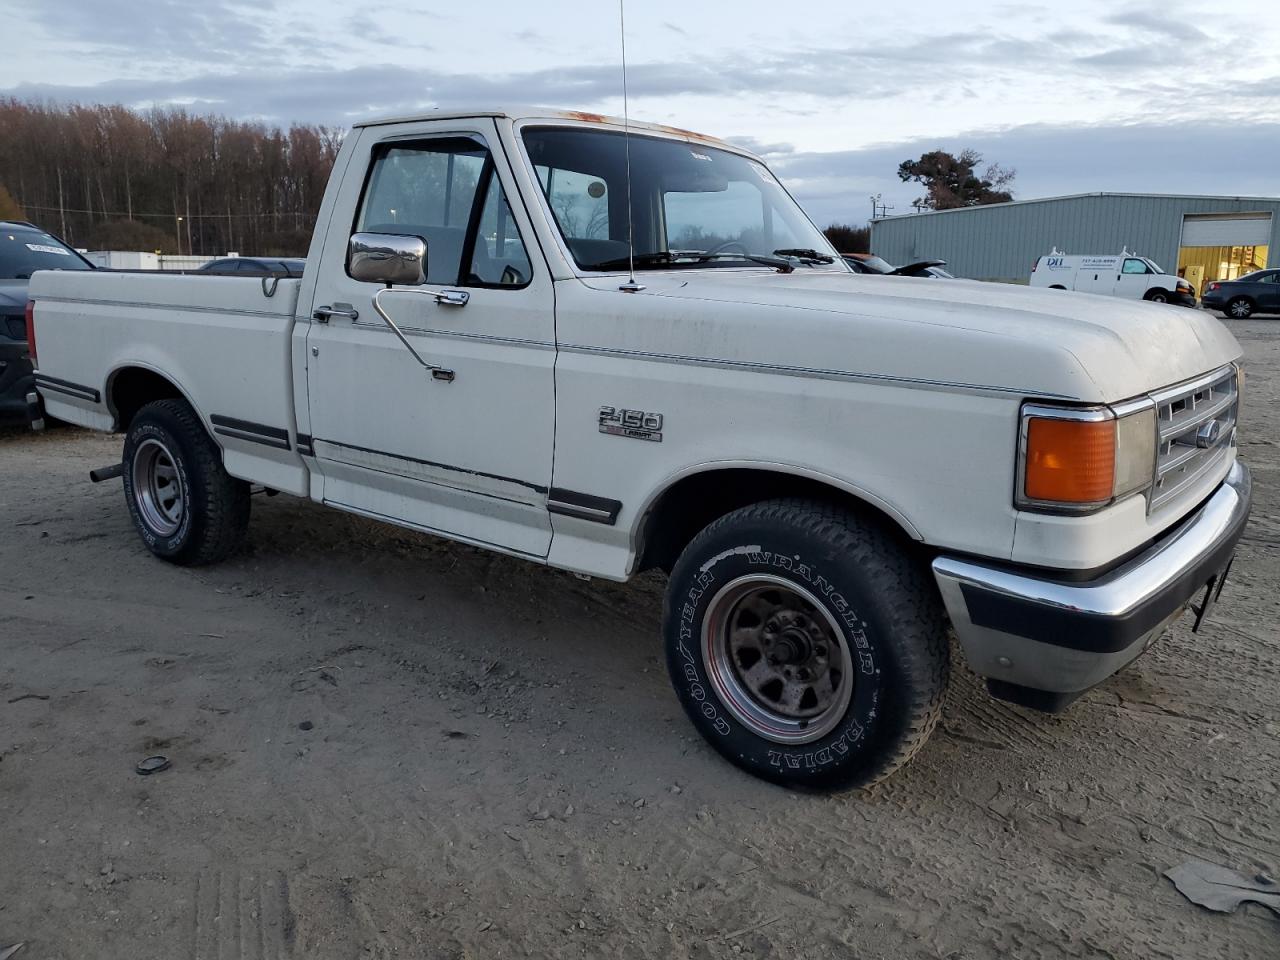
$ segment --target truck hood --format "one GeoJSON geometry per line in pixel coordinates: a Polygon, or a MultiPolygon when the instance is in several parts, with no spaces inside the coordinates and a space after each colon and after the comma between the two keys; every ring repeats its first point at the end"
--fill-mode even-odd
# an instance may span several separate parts
{"type": "MultiPolygon", "coordinates": [[[[689,319],[756,307],[792,314],[790,319],[774,315],[768,349],[773,362],[907,380],[994,387],[1002,391],[1110,403],[1191,378],[1240,357],[1242,350],[1223,324],[1202,310],[1070,292],[996,283],[939,282],[929,278],[877,277],[802,268],[790,274],[724,268],[636,274],[646,288],[633,299],[680,300],[689,319]],[[710,304],[723,304],[728,312],[709,311],[710,304]]],[[[586,280],[593,289],[617,290],[618,277],[586,280]]],[[[720,344],[719,352],[735,352],[743,337],[720,344]]],[[[760,350],[763,329],[748,337],[754,350],[760,350]]],[[[760,361],[760,356],[731,356],[731,360],[760,361]]]]}

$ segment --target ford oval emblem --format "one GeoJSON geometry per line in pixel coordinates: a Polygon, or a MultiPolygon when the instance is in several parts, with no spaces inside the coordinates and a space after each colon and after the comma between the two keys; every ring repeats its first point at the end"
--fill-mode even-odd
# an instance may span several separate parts
{"type": "Polygon", "coordinates": [[[1221,423],[1217,420],[1210,420],[1202,425],[1198,430],[1196,436],[1196,445],[1200,448],[1209,448],[1214,446],[1217,442],[1220,435],[1221,423]]]}

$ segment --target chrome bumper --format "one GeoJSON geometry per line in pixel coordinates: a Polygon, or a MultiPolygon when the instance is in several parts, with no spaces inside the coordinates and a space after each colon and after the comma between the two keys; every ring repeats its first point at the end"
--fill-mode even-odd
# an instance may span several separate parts
{"type": "Polygon", "coordinates": [[[1174,530],[1142,553],[1097,579],[1081,581],[1060,580],[945,556],[937,557],[932,565],[946,608],[972,670],[987,678],[994,695],[1040,709],[1058,710],[1135,659],[1186,609],[1191,600],[1213,582],[1218,591],[1248,518],[1251,501],[1251,482],[1248,468],[1238,460],[1216,492],[1174,530]]]}

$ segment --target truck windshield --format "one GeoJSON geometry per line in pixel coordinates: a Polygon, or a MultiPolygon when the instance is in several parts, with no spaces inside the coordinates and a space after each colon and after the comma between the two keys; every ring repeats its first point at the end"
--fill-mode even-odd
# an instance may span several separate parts
{"type": "MultiPolygon", "coordinates": [[[[756,264],[750,257],[787,257],[812,269],[845,270],[834,250],[763,164],[734,153],[701,144],[634,134],[630,136],[631,221],[636,269],[671,269],[685,267],[739,267],[756,264]]],[[[631,251],[627,210],[627,139],[621,132],[561,127],[527,127],[522,136],[554,218],[576,263],[585,270],[624,270],[631,251]]]]}
{"type": "Polygon", "coordinates": [[[43,232],[29,228],[0,227],[0,279],[29,279],[33,272],[46,269],[79,270],[89,270],[93,267],[73,250],[54,237],[43,232]]]}

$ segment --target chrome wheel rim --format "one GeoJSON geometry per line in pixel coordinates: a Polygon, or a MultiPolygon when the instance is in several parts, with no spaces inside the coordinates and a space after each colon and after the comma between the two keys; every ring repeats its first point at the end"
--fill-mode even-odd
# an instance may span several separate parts
{"type": "Polygon", "coordinates": [[[1248,316],[1250,311],[1247,304],[1238,301],[1231,304],[1231,311],[1233,315],[1238,318],[1244,318],[1248,316]]]}
{"type": "Polygon", "coordinates": [[[856,683],[851,654],[837,621],[810,591],[791,581],[767,574],[753,574],[730,581],[712,598],[703,622],[702,647],[709,680],[720,701],[739,722],[758,736],[777,743],[800,744],[816,741],[831,732],[846,714],[856,683]]]}
{"type": "Polygon", "coordinates": [[[132,483],[135,503],[142,518],[148,527],[159,536],[168,537],[178,532],[185,514],[185,499],[183,486],[177,472],[175,458],[167,447],[158,439],[148,438],[139,445],[135,452],[132,465],[132,483]]]}

